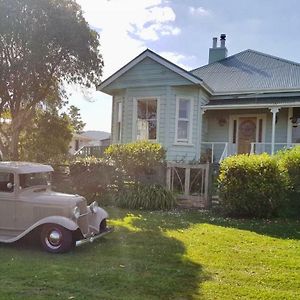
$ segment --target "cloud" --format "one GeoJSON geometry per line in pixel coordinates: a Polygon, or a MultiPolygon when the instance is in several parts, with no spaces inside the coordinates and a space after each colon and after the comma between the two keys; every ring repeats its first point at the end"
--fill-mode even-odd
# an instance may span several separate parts
{"type": "Polygon", "coordinates": [[[189,13],[192,15],[196,16],[200,16],[205,17],[205,16],[209,16],[212,14],[209,11],[202,7],[189,7],[189,13]]]}
{"type": "Polygon", "coordinates": [[[182,30],[174,25],[176,17],[175,13],[172,8],[168,6],[168,2],[161,0],[141,0],[137,1],[133,0],[126,1],[122,0],[76,0],[81,5],[84,12],[84,16],[91,26],[100,32],[101,47],[101,51],[103,55],[105,65],[104,70],[104,78],[116,71],[122,66],[145,49],[147,41],[157,41],[161,36],[172,35],[179,35],[182,30]]]}
{"type": "MultiPolygon", "coordinates": [[[[96,30],[100,33],[101,51],[104,60],[103,79],[105,79],[127,63],[146,48],[147,41],[154,41],[159,39],[164,36],[180,35],[181,29],[175,26],[176,15],[167,0],[75,0],[81,5],[85,18],[92,28],[96,30]]],[[[110,118],[111,114],[111,97],[99,92],[93,91],[89,91],[88,97],[93,103],[85,101],[80,90],[72,89],[73,94],[70,98],[71,103],[79,107],[81,111],[84,120],[87,124],[86,129],[93,129],[110,131],[111,122],[110,118]]]]}
{"type": "Polygon", "coordinates": [[[177,65],[186,70],[191,70],[192,68],[187,62],[196,58],[193,56],[187,56],[179,53],[173,52],[169,52],[165,51],[167,52],[160,52],[159,55],[160,55],[171,62],[177,65]]]}
{"type": "Polygon", "coordinates": [[[143,40],[149,40],[154,41],[159,39],[160,35],[177,35],[180,33],[180,29],[170,24],[175,21],[176,17],[175,13],[171,7],[166,7],[156,6],[151,8],[143,10],[137,19],[134,20],[133,30],[130,32],[136,35],[143,40]]]}

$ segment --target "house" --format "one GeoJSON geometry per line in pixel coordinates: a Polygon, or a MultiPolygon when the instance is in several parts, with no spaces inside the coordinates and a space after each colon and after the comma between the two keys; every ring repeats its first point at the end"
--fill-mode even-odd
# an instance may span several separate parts
{"type": "Polygon", "coordinates": [[[110,144],[110,133],[102,131],[89,130],[91,131],[86,131],[80,134],[74,134],[69,147],[69,152],[71,155],[92,156],[102,156],[104,151],[110,144]]]}
{"type": "Polygon", "coordinates": [[[69,152],[72,156],[73,155],[85,146],[91,145],[90,144],[93,140],[93,139],[89,137],[84,135],[85,134],[80,134],[74,133],[73,136],[69,146],[69,152]]]}
{"type": "Polygon", "coordinates": [[[98,90],[113,96],[112,123],[112,143],[125,143],[141,139],[151,140],[161,143],[167,151],[167,160],[172,161],[192,161],[201,159],[217,162],[227,156],[238,153],[259,153],[263,152],[274,153],[280,149],[293,146],[300,142],[300,129],[297,124],[300,119],[300,64],[253,50],[246,50],[231,56],[227,56],[226,35],[222,33],[219,46],[217,38],[213,38],[213,44],[209,51],[209,64],[190,71],[187,71],[174,64],[148,49],[143,52],[99,85],[98,90]]]}

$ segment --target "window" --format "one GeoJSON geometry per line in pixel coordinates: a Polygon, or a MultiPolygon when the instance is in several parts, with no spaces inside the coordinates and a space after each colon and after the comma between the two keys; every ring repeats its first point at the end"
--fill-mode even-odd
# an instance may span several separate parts
{"type": "Polygon", "coordinates": [[[11,173],[0,173],[0,192],[13,192],[14,190],[14,175],[11,173]]]}
{"type": "Polygon", "coordinates": [[[120,142],[121,140],[122,123],[122,102],[118,102],[117,105],[117,141],[120,142]]]}
{"type": "Polygon", "coordinates": [[[192,103],[191,99],[178,98],[177,101],[177,108],[176,129],[176,142],[181,143],[190,143],[191,141],[191,131],[192,107],[192,103]]]}
{"type": "Polygon", "coordinates": [[[20,174],[20,186],[21,188],[25,188],[37,186],[45,186],[50,185],[51,178],[51,174],[48,172],[44,172],[40,173],[36,173],[20,174]]]}
{"type": "Polygon", "coordinates": [[[141,100],[137,100],[137,139],[140,140],[156,140],[157,138],[157,99],[139,99],[141,100]]]}

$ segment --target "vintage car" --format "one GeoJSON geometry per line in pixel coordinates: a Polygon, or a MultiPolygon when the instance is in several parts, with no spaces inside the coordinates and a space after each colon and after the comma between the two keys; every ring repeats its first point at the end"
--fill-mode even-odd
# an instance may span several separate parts
{"type": "Polygon", "coordinates": [[[81,196],[55,192],[51,190],[51,174],[54,170],[51,166],[34,163],[22,162],[0,162],[0,242],[7,243],[12,243],[30,234],[34,236],[39,235],[41,243],[44,249],[53,253],[60,253],[65,252],[71,249],[76,245],[91,241],[112,231],[112,228],[107,227],[107,222],[108,214],[94,202],[88,206],[85,198],[81,196]]]}

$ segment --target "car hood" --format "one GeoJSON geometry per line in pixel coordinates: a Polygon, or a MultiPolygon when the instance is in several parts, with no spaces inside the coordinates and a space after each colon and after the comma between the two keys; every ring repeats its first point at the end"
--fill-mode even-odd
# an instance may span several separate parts
{"type": "Polygon", "coordinates": [[[25,200],[28,199],[29,194],[30,194],[30,202],[37,202],[47,204],[51,204],[65,206],[74,206],[79,204],[83,202],[86,204],[86,199],[83,197],[78,195],[61,193],[55,192],[50,190],[42,191],[38,191],[40,190],[32,191],[31,189],[30,193],[29,191],[25,191],[23,192],[21,197],[25,199],[25,200]]]}

